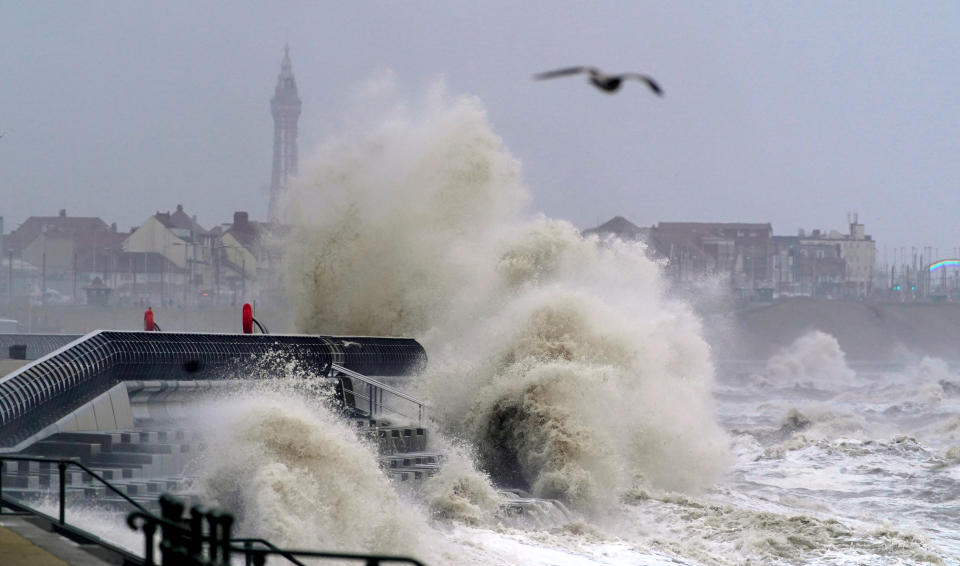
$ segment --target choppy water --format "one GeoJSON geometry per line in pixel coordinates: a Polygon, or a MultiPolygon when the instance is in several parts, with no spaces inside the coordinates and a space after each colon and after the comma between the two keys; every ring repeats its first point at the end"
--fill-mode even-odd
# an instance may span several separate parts
{"type": "Polygon", "coordinates": [[[844,373],[841,380],[820,379],[816,388],[804,383],[773,382],[762,366],[755,375],[733,375],[719,378],[715,391],[718,415],[729,435],[734,458],[729,469],[712,488],[695,495],[641,489],[628,493],[608,513],[549,530],[527,531],[457,526],[445,532],[445,537],[477,563],[528,564],[955,564],[960,562],[960,407],[960,376],[934,361],[928,360],[894,373],[844,373]]]}
{"type": "MultiPolygon", "coordinates": [[[[391,106],[382,117],[370,111],[348,124],[347,132],[323,145],[289,195],[294,231],[286,241],[289,291],[301,332],[415,336],[427,347],[431,367],[408,386],[431,403],[434,448],[450,455],[441,473],[416,494],[401,493],[377,471],[372,450],[317,403],[295,391],[267,392],[219,401],[217,423],[195,423],[204,430],[216,430],[206,457],[196,463],[197,489],[241,514],[240,531],[285,545],[359,550],[388,549],[413,554],[432,564],[827,564],[956,563],[960,416],[956,376],[942,361],[926,360],[900,370],[869,374],[848,368],[834,338],[818,332],[804,337],[769,360],[734,370],[716,364],[694,308],[671,296],[659,264],[647,258],[643,244],[583,237],[571,224],[526,212],[529,193],[520,180],[519,164],[505,149],[476,98],[451,96],[437,86],[419,103],[391,106]],[[569,520],[523,527],[499,516],[497,487],[507,483],[569,507],[569,520]]],[[[367,100],[365,111],[384,102],[367,100]]]]}
{"type": "MultiPolygon", "coordinates": [[[[245,511],[253,520],[241,523],[240,529],[295,546],[400,551],[421,557],[433,564],[689,564],[960,564],[960,375],[934,359],[893,371],[854,373],[841,366],[842,380],[795,381],[769,372],[776,364],[720,376],[714,388],[717,416],[727,433],[732,455],[728,469],[706,490],[690,494],[637,487],[622,494],[603,511],[576,512],[566,521],[531,527],[498,518],[491,503],[497,498],[461,449],[453,445],[448,475],[441,475],[429,490],[415,494],[399,490],[378,474],[371,447],[360,443],[349,428],[338,425],[322,406],[290,392],[246,394],[214,402],[212,417],[221,427],[197,472],[209,499],[245,511]],[[440,501],[452,511],[438,515],[440,501]]],[[[101,524],[105,536],[138,550],[139,541],[117,525],[101,524]]]]}

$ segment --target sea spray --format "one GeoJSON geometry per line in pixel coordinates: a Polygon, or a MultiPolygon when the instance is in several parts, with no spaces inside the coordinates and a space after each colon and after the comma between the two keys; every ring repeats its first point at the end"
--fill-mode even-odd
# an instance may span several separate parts
{"type": "Polygon", "coordinates": [[[240,394],[209,404],[197,419],[213,426],[206,426],[207,448],[191,469],[199,478],[197,486],[206,503],[231,509],[238,517],[237,532],[268,539],[279,546],[414,554],[423,557],[429,549],[416,543],[430,532],[418,507],[402,501],[378,466],[372,447],[364,445],[341,419],[318,404],[286,394],[269,394],[261,390],[256,396],[240,394]]]}
{"type": "Polygon", "coordinates": [[[855,378],[855,373],[846,364],[845,355],[836,338],[822,331],[812,331],[802,336],[768,360],[765,373],[776,385],[789,386],[795,385],[811,387],[827,386],[833,383],[839,383],[855,378]]]}
{"type": "MultiPolygon", "coordinates": [[[[506,238],[504,220],[513,225],[528,198],[518,180],[518,163],[501,149],[501,141],[490,130],[478,100],[463,97],[448,105],[439,85],[432,90],[419,112],[396,110],[356,138],[348,136],[327,141],[306,165],[306,171],[287,199],[294,230],[286,244],[289,289],[297,304],[297,325],[301,331],[389,335],[421,335],[445,318],[459,319],[464,314],[450,310],[471,305],[471,292],[495,286],[496,276],[485,263],[499,248],[499,239],[506,238]]],[[[483,301],[491,295],[486,291],[474,300],[483,301]]]]}
{"type": "Polygon", "coordinates": [[[518,479],[538,496],[557,497],[587,510],[612,501],[637,478],[677,490],[708,486],[725,462],[726,440],[714,419],[709,393],[713,370],[698,320],[683,302],[665,299],[658,265],[647,258],[642,243],[584,238],[571,224],[523,213],[529,196],[520,182],[518,164],[495,135],[477,98],[449,96],[437,85],[420,105],[402,105],[375,126],[330,140],[316,154],[287,201],[295,226],[288,243],[288,281],[297,304],[299,330],[306,332],[418,336],[430,353],[431,367],[418,384],[419,393],[428,398],[442,432],[477,443],[483,465],[498,479],[518,479]]]}
{"type": "Polygon", "coordinates": [[[434,436],[430,446],[443,454],[443,464],[438,473],[425,481],[420,494],[434,518],[462,523],[476,526],[493,524],[497,521],[503,497],[493,488],[489,479],[486,475],[476,470],[473,464],[475,457],[467,446],[434,436]]]}

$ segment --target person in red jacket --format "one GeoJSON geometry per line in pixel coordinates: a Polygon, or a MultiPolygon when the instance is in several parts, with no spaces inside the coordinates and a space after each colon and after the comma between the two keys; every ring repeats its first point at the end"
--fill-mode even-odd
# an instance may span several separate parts
{"type": "Polygon", "coordinates": [[[144,314],[144,331],[161,331],[159,325],[155,322],[154,318],[154,314],[151,307],[148,307],[144,314]]]}

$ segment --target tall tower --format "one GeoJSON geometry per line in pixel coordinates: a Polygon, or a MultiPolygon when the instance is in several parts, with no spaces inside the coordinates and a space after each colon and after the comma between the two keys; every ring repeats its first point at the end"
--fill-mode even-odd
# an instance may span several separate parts
{"type": "Polygon", "coordinates": [[[295,79],[289,54],[289,46],[285,46],[284,54],[274,96],[271,100],[271,110],[274,121],[274,142],[268,218],[272,222],[280,222],[280,200],[288,185],[288,179],[297,174],[298,168],[297,137],[297,123],[301,110],[301,101],[298,96],[295,79]]]}

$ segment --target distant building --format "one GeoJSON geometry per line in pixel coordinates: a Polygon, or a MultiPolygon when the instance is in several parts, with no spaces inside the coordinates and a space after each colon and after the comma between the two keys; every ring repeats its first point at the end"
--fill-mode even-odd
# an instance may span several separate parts
{"type": "Polygon", "coordinates": [[[135,271],[158,280],[157,291],[160,286],[177,285],[181,303],[204,289],[212,281],[213,269],[211,262],[214,237],[193,218],[185,212],[182,205],[177,205],[175,213],[158,212],[148,218],[128,235],[122,245],[123,256],[117,259],[121,267],[118,271],[125,273],[123,282],[131,292],[147,293],[150,287],[134,285],[135,271]],[[163,257],[165,261],[160,260],[153,256],[163,257]]]}
{"type": "Polygon", "coordinates": [[[665,261],[665,274],[677,284],[690,284],[705,277],[728,279],[731,288],[743,298],[768,297],[776,295],[808,295],[835,297],[861,297],[871,292],[876,259],[875,242],[864,231],[864,226],[852,216],[848,233],[814,231],[808,235],[802,232],[797,236],[774,236],[771,223],[733,223],[661,222],[650,228],[639,227],[619,215],[600,226],[583,231],[584,235],[610,235],[625,240],[640,240],[646,242],[651,256],[665,261]]]}
{"type": "Polygon", "coordinates": [[[845,263],[841,256],[840,248],[837,244],[799,236],[773,236],[777,251],[776,289],[781,296],[814,296],[837,297],[844,295],[845,263]]]}
{"type": "Polygon", "coordinates": [[[248,212],[238,211],[233,214],[233,223],[215,227],[211,232],[217,239],[216,254],[213,260],[217,270],[217,288],[224,284],[233,298],[244,300],[253,290],[250,286],[269,277],[263,270],[267,269],[268,263],[265,253],[270,224],[249,220],[248,212]]]}
{"type": "Polygon", "coordinates": [[[112,283],[108,286],[113,289],[114,301],[129,304],[139,304],[143,306],[166,304],[184,304],[183,285],[187,278],[188,272],[159,252],[119,252],[114,256],[115,270],[110,274],[112,283]]]}
{"type": "Polygon", "coordinates": [[[72,236],[79,233],[90,233],[110,230],[109,226],[100,218],[92,217],[69,217],[65,209],[61,209],[58,216],[45,217],[41,216],[31,216],[3,240],[7,250],[13,250],[18,257],[29,247],[45,234],[51,238],[72,236]]]}
{"type": "Polygon", "coordinates": [[[645,241],[650,232],[649,228],[642,228],[634,224],[622,216],[616,216],[602,225],[582,231],[584,236],[595,235],[602,236],[614,236],[626,241],[636,240],[645,241]]]}
{"type": "Polygon", "coordinates": [[[298,128],[297,124],[301,109],[301,101],[298,94],[289,53],[289,47],[285,47],[283,60],[271,104],[271,111],[274,121],[274,142],[268,218],[270,222],[278,223],[282,222],[280,207],[282,197],[288,187],[289,179],[298,173],[298,153],[297,144],[298,128]]]}
{"type": "Polygon", "coordinates": [[[687,222],[661,222],[650,229],[650,243],[656,250],[659,256],[667,259],[672,270],[674,279],[680,281],[690,281],[706,276],[729,278],[731,287],[743,296],[752,296],[759,289],[770,289],[773,285],[773,257],[775,250],[772,240],[773,229],[771,223],[709,223],[687,222]]]}
{"type": "Polygon", "coordinates": [[[865,234],[865,225],[858,222],[858,217],[854,214],[850,219],[848,232],[845,234],[835,230],[825,233],[819,230],[814,230],[810,235],[799,238],[806,245],[835,245],[839,250],[839,256],[844,265],[842,279],[844,288],[842,294],[846,296],[860,297],[871,293],[873,288],[873,279],[876,266],[876,244],[872,237],[865,234]]]}
{"type": "Polygon", "coordinates": [[[12,256],[21,262],[31,265],[35,269],[27,270],[21,266],[19,275],[14,275],[14,292],[19,295],[30,294],[43,301],[49,299],[56,302],[84,302],[83,288],[91,283],[96,276],[105,277],[111,268],[110,258],[112,252],[118,251],[125,235],[116,233],[116,224],[109,226],[100,218],[90,217],[70,217],[65,210],[61,210],[58,216],[48,217],[33,216],[29,218],[5,238],[7,247],[7,264],[12,256]]]}

